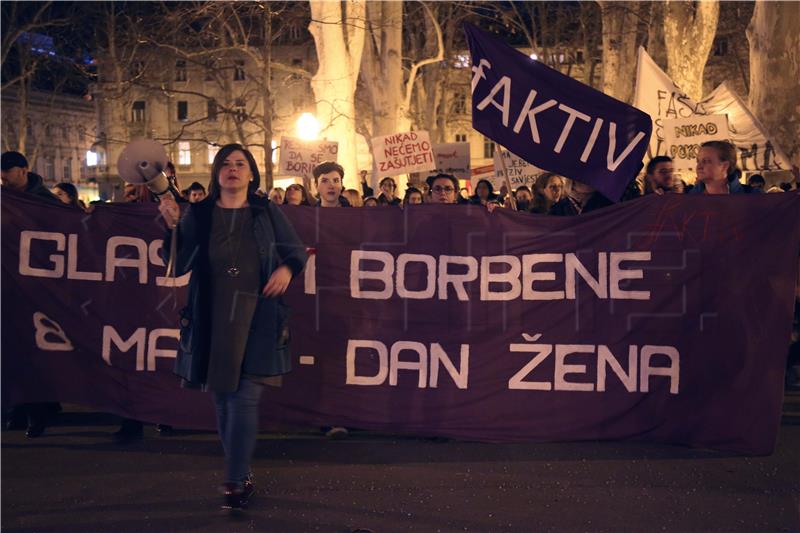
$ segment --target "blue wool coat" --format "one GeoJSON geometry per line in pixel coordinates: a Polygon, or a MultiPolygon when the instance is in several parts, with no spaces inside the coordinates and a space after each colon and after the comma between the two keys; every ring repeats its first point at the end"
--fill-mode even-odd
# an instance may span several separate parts
{"type": "MultiPolygon", "coordinates": [[[[180,311],[180,343],[174,372],[192,385],[203,385],[206,381],[210,354],[211,312],[211,268],[209,260],[209,244],[215,199],[209,199],[190,205],[177,227],[177,251],[175,261],[175,276],[181,276],[191,271],[186,307],[180,311]]],[[[259,297],[246,346],[243,373],[261,376],[272,376],[287,373],[292,368],[289,347],[289,309],[280,299],[259,297]]],[[[264,286],[276,268],[284,264],[290,268],[294,277],[302,271],[307,260],[306,249],[284,214],[267,198],[249,197],[248,201],[253,216],[254,232],[260,263],[260,288],[264,286]]],[[[171,230],[165,238],[162,253],[166,263],[168,259],[172,234],[171,230]]]]}

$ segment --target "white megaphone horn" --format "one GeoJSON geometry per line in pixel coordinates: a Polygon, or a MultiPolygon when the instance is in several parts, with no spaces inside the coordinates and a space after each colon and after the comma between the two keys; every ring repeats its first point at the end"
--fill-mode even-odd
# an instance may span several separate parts
{"type": "Polygon", "coordinates": [[[117,163],[118,172],[121,179],[130,184],[137,185],[144,185],[155,195],[159,197],[170,192],[171,185],[167,176],[163,171],[168,163],[168,157],[162,144],[149,139],[139,139],[128,144],[119,156],[117,163]]]}

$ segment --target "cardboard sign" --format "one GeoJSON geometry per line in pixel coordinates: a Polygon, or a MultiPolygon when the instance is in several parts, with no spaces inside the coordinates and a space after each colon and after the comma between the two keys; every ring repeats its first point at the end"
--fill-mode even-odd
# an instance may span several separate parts
{"type": "Polygon", "coordinates": [[[278,175],[302,177],[306,183],[313,180],[312,170],[315,166],[324,161],[337,161],[338,151],[338,142],[332,141],[306,141],[296,138],[283,136],[281,139],[278,175]]]}
{"type": "Polygon", "coordinates": [[[697,153],[701,144],[711,140],[725,140],[729,138],[727,115],[696,115],[687,118],[671,119],[663,119],[664,131],[664,139],[668,156],[672,157],[674,169],[678,171],[693,171],[696,166],[697,153]]]}
{"type": "Polygon", "coordinates": [[[428,131],[413,131],[372,138],[372,148],[377,174],[382,177],[433,170],[436,166],[428,131]]]}
{"type": "Polygon", "coordinates": [[[466,180],[470,179],[470,143],[444,143],[442,144],[434,144],[433,149],[436,166],[434,173],[445,173],[453,175],[459,179],[466,180]]]}
{"type": "MultiPolygon", "coordinates": [[[[499,152],[505,163],[505,168],[507,169],[512,189],[525,185],[532,189],[534,183],[543,170],[529,163],[525,160],[506,150],[499,152]]],[[[494,166],[496,177],[492,182],[496,189],[505,184],[504,177],[504,168],[499,158],[498,153],[495,153],[494,160],[494,166]]]]}

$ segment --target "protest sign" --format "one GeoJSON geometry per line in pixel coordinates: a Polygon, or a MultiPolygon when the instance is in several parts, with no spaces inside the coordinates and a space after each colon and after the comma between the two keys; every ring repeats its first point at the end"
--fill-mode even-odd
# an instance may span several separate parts
{"type": "Polygon", "coordinates": [[[652,129],[652,120],[645,113],[544,65],[469,24],[464,24],[472,58],[472,106],[473,128],[537,167],[589,184],[611,200],[618,201],[629,183],[639,171],[652,129]]]}
{"type": "Polygon", "coordinates": [[[737,146],[742,170],[778,170],[791,168],[790,160],[782,150],[770,140],[765,129],[750,111],[740,97],[724,82],[703,100],[695,102],[675,84],[673,80],[658,66],[641,46],[638,53],[637,75],[634,99],[634,105],[651,116],[653,123],[653,133],[648,151],[648,158],[658,155],[669,155],[665,139],[665,120],[687,118],[699,115],[727,115],[730,141],[737,146]]]}
{"type": "Polygon", "coordinates": [[[664,140],[668,154],[673,160],[673,166],[676,171],[693,172],[696,166],[697,151],[702,143],[713,140],[729,140],[729,135],[726,115],[696,115],[687,118],[669,119],[664,119],[664,140]]]}
{"type": "Polygon", "coordinates": [[[283,136],[281,139],[278,175],[302,177],[305,183],[313,182],[313,167],[324,161],[336,161],[338,154],[338,142],[325,140],[317,141],[307,141],[291,137],[283,136]]]}
{"type": "MultiPolygon", "coordinates": [[[[280,387],[265,387],[261,427],[341,425],[372,430],[500,442],[528,440],[649,440],[763,455],[773,451],[779,427],[800,240],[800,197],[791,193],[752,196],[653,195],[576,217],[552,217],[447,205],[410,205],[403,209],[318,209],[300,206],[281,206],[306,247],[314,250],[303,274],[296,276],[283,300],[291,307],[292,368],[280,387]]],[[[214,428],[213,404],[206,394],[183,388],[171,371],[178,351],[179,313],[185,302],[185,279],[173,290],[164,278],[165,267],[158,254],[165,232],[155,204],[97,206],[91,215],[62,205],[46,205],[22,193],[3,191],[2,211],[2,404],[44,401],[81,403],[124,416],[186,428],[214,428]]]]}
{"type": "Polygon", "coordinates": [[[545,171],[540,169],[512,153],[506,150],[495,152],[494,159],[494,166],[498,182],[501,184],[505,184],[504,176],[507,169],[512,189],[525,185],[533,190],[533,185],[540,174],[545,171]],[[505,167],[500,160],[500,156],[504,159],[505,167]]]}
{"type": "Polygon", "coordinates": [[[413,131],[372,138],[372,148],[375,168],[379,177],[390,176],[433,170],[436,166],[431,142],[427,131],[413,131]]]}
{"type": "Polygon", "coordinates": [[[461,180],[470,180],[470,147],[469,143],[443,143],[433,145],[433,150],[436,167],[431,173],[443,173],[450,174],[461,180]]]}

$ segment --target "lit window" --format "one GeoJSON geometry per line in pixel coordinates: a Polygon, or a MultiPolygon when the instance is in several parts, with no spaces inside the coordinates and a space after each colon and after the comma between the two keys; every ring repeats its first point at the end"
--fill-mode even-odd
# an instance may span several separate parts
{"type": "Polygon", "coordinates": [[[219,146],[208,145],[207,149],[208,157],[208,165],[212,165],[214,161],[214,159],[219,150],[219,146]]]}
{"type": "Polygon", "coordinates": [[[93,167],[97,166],[98,160],[97,153],[93,151],[90,150],[86,152],[86,165],[89,167],[93,167]]]}
{"type": "Polygon", "coordinates": [[[278,154],[277,150],[278,146],[277,142],[273,139],[271,142],[271,160],[273,164],[277,164],[278,162],[278,154]]]}
{"type": "Polygon", "coordinates": [[[242,98],[237,98],[234,103],[234,109],[233,113],[235,121],[242,122],[247,119],[246,104],[245,100],[242,98]]]}
{"type": "Polygon", "coordinates": [[[186,166],[191,165],[191,153],[190,142],[186,141],[181,141],[178,143],[179,155],[178,160],[180,165],[186,166]]]}
{"type": "Polygon", "coordinates": [[[494,153],[495,143],[491,139],[484,137],[484,158],[494,158],[494,153]]]}

